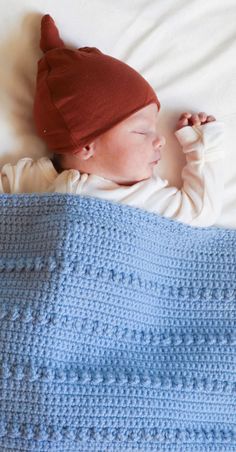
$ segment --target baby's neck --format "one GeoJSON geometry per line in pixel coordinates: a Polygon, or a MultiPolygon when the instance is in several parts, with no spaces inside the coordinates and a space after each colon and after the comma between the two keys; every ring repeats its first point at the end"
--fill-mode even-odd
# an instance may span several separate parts
{"type": "Polygon", "coordinates": [[[60,173],[64,171],[64,170],[61,166],[59,162],[59,158],[58,160],[57,155],[56,157],[55,154],[51,160],[52,163],[57,172],[60,173]]]}

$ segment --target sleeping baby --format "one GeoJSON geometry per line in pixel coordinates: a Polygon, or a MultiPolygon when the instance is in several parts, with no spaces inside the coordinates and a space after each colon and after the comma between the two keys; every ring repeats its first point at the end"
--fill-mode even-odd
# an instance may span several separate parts
{"type": "Polygon", "coordinates": [[[105,54],[93,47],[84,47],[74,50],[66,48],[51,17],[47,15],[42,17],[40,46],[45,55],[39,60],[34,106],[34,119],[37,132],[54,155],[52,160],[45,156],[35,161],[31,158],[22,158],[15,165],[5,164],[1,170],[0,189],[2,193],[58,192],[97,197],[137,207],[195,226],[209,226],[215,223],[221,211],[223,194],[222,160],[224,156],[224,124],[216,120],[214,116],[202,112],[198,114],[184,113],[179,118],[175,133],[186,157],[186,164],[182,172],[183,185],[181,189],[169,185],[167,180],[159,178],[156,168],[162,156],[165,139],[158,131],[158,117],[160,109],[160,102],[154,90],[139,73],[123,62],[105,54]]]}

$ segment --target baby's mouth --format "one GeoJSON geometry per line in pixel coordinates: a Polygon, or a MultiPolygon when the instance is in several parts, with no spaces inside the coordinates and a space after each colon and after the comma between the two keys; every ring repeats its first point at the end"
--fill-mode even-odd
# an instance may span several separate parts
{"type": "Polygon", "coordinates": [[[155,158],[157,159],[150,163],[152,164],[156,164],[160,161],[158,160],[161,160],[161,154],[159,151],[159,154],[157,158],[155,158]]]}

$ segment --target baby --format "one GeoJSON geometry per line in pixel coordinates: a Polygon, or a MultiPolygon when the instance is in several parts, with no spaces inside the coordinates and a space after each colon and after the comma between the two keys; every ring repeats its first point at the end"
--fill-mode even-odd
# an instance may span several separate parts
{"type": "Polygon", "coordinates": [[[34,118],[37,131],[54,155],[53,160],[43,157],[35,161],[30,158],[20,159],[16,165],[6,164],[1,168],[0,189],[2,193],[56,192],[77,194],[96,197],[118,202],[141,208],[195,226],[209,226],[215,223],[221,211],[223,194],[222,161],[224,154],[223,138],[224,132],[224,124],[216,120],[214,116],[205,113],[193,114],[186,112],[180,116],[175,134],[186,156],[186,164],[182,172],[183,186],[180,190],[169,185],[167,180],[162,180],[155,171],[157,163],[161,158],[166,139],[158,131],[158,116],[160,109],[160,103],[154,90],[142,76],[128,65],[103,53],[95,47],[84,47],[77,50],[67,49],[60,37],[54,21],[48,14],[42,17],[40,46],[45,56],[39,61],[34,108],[34,118]]]}

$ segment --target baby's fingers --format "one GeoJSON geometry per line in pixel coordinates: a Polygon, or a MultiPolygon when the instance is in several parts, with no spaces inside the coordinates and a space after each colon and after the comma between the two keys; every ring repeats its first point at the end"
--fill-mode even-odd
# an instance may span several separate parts
{"type": "Polygon", "coordinates": [[[195,126],[200,125],[201,125],[201,121],[200,114],[199,115],[197,114],[193,114],[191,118],[191,124],[193,125],[197,125],[195,126]]]}
{"type": "Polygon", "coordinates": [[[188,119],[186,118],[182,118],[184,119],[179,119],[178,124],[179,126],[183,126],[188,125],[188,119]]]}
{"type": "Polygon", "coordinates": [[[207,122],[211,122],[216,120],[216,118],[212,115],[208,115],[204,112],[200,112],[200,113],[192,115],[191,121],[192,125],[196,125],[196,126],[207,123],[207,122]]]}
{"type": "Polygon", "coordinates": [[[212,122],[212,121],[216,121],[216,118],[212,115],[208,115],[204,112],[200,112],[198,115],[198,116],[201,121],[201,123],[212,122]]]}
{"type": "Polygon", "coordinates": [[[207,123],[205,122],[209,122],[216,121],[216,120],[215,116],[211,115],[207,115],[205,112],[200,112],[202,113],[198,113],[199,119],[200,119],[202,124],[207,123]]]}
{"type": "Polygon", "coordinates": [[[209,115],[208,117],[207,115],[207,122],[217,121],[216,120],[216,119],[213,115],[209,115]]]}
{"type": "Polygon", "coordinates": [[[185,112],[181,114],[179,118],[180,120],[188,118],[189,119],[192,115],[192,114],[188,112],[185,112]]]}
{"type": "Polygon", "coordinates": [[[198,115],[202,123],[206,122],[207,120],[207,114],[204,112],[200,112],[199,115],[198,115]]]}
{"type": "Polygon", "coordinates": [[[188,126],[189,123],[188,118],[190,118],[192,116],[191,113],[187,112],[183,113],[182,113],[179,118],[177,126],[177,129],[179,129],[185,126],[188,126]]]}

